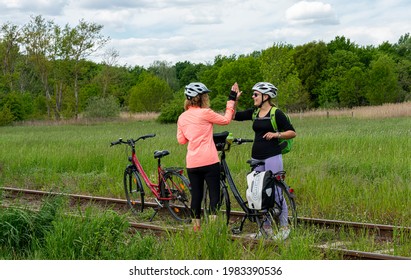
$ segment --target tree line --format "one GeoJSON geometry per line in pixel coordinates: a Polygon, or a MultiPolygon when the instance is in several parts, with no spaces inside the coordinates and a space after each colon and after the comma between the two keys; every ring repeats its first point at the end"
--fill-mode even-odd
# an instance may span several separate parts
{"type": "Polygon", "coordinates": [[[136,112],[161,112],[159,120],[163,122],[174,122],[183,109],[184,85],[194,81],[201,81],[211,89],[211,107],[216,110],[224,109],[228,92],[233,82],[238,82],[243,93],[238,107],[243,108],[252,107],[251,88],[257,81],[268,81],[277,86],[279,91],[277,105],[287,111],[300,111],[318,108],[332,108],[374,105],[407,101],[411,99],[411,38],[409,33],[402,35],[395,44],[385,42],[377,46],[360,46],[343,36],[337,36],[329,42],[315,41],[296,46],[283,43],[275,43],[271,47],[248,54],[227,56],[217,55],[212,63],[194,63],[187,61],[172,64],[166,61],[154,61],[149,67],[118,65],[119,52],[114,49],[106,49],[100,64],[90,60],[91,55],[104,48],[110,39],[102,35],[103,26],[82,20],[73,28],[67,24],[63,27],[45,19],[40,15],[32,18],[26,25],[18,26],[9,22],[0,27],[0,125],[6,125],[16,121],[32,119],[51,119],[55,120],[76,118],[80,116],[99,117],[114,117],[121,111],[136,112]]]}

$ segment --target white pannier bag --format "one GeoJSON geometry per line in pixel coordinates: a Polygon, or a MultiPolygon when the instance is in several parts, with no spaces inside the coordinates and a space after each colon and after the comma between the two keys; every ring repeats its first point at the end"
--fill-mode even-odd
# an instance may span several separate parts
{"type": "Polygon", "coordinates": [[[247,183],[248,187],[246,191],[246,196],[248,203],[248,208],[258,210],[268,209],[273,207],[275,202],[274,197],[274,189],[275,185],[271,170],[266,171],[258,172],[254,171],[250,172],[247,176],[247,183]]]}

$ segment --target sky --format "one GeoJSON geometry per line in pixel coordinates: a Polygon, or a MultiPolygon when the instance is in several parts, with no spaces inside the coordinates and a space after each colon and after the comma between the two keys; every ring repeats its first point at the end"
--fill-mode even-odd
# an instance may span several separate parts
{"type": "Polygon", "coordinates": [[[266,49],[276,44],[289,44],[296,46],[315,41],[331,42],[337,36],[344,36],[352,42],[360,46],[372,45],[377,46],[384,42],[396,43],[401,36],[411,32],[411,0],[323,0],[307,1],[265,0],[116,0],[109,1],[92,0],[0,0],[0,24],[10,23],[20,26],[29,23],[32,17],[39,15],[63,27],[67,24],[74,28],[80,20],[103,25],[102,35],[110,38],[108,45],[90,59],[97,62],[102,61],[104,51],[115,50],[118,54],[117,65],[148,67],[157,61],[164,61],[172,65],[178,62],[189,61],[193,63],[212,63],[217,55],[229,56],[234,55],[245,55],[266,49]]]}

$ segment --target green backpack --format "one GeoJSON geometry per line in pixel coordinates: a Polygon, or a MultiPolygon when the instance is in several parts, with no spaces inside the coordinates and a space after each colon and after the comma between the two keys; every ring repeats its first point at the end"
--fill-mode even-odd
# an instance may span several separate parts
{"type": "MultiPolygon", "coordinates": [[[[279,139],[279,143],[282,148],[281,152],[284,154],[288,153],[291,149],[293,144],[293,139],[279,139]]],[[[274,129],[274,131],[278,131],[278,130],[275,118],[275,111],[279,108],[275,107],[272,107],[271,111],[270,109],[270,117],[272,125],[274,129]]],[[[260,108],[259,108],[253,112],[252,120],[254,121],[258,114],[260,110],[260,108]]],[[[285,113],[284,113],[287,118],[287,119],[291,124],[291,120],[289,116],[285,113]]]]}

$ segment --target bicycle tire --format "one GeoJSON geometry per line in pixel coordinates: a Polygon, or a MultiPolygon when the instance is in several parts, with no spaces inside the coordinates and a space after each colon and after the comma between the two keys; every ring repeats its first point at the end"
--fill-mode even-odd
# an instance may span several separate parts
{"type": "MultiPolygon", "coordinates": [[[[230,198],[229,196],[227,187],[224,182],[220,182],[220,196],[219,201],[217,205],[217,211],[222,212],[226,220],[227,225],[229,222],[231,210],[231,205],[230,198]]],[[[203,202],[203,206],[204,218],[207,223],[209,219],[209,216],[211,213],[209,195],[209,189],[207,185],[208,184],[205,184],[204,191],[203,202]]]]}
{"type": "Polygon", "coordinates": [[[160,188],[161,196],[167,198],[171,196],[171,200],[164,200],[164,205],[169,211],[173,218],[181,222],[191,222],[192,213],[190,208],[191,198],[191,194],[189,181],[186,177],[179,173],[175,171],[167,171],[164,175],[162,180],[160,184],[160,188]]]}
{"type": "Polygon", "coordinates": [[[257,217],[257,223],[259,227],[259,231],[264,235],[262,236],[268,237],[278,232],[281,227],[286,223],[288,227],[291,231],[296,228],[297,224],[297,211],[293,193],[290,192],[290,189],[284,181],[277,182],[276,196],[279,196],[278,191],[282,192],[281,193],[279,201],[275,203],[274,207],[269,209],[265,212],[261,211],[262,215],[257,217]],[[280,215],[284,210],[287,211],[287,221],[280,221],[281,217],[286,218],[280,215]],[[270,224],[270,227],[267,225],[270,224]],[[286,207],[286,209],[283,208],[286,207]]]}
{"type": "Polygon", "coordinates": [[[135,215],[140,212],[143,212],[144,206],[144,192],[142,182],[139,173],[135,170],[129,167],[124,170],[124,179],[123,179],[125,195],[126,196],[127,204],[135,215]]]}

